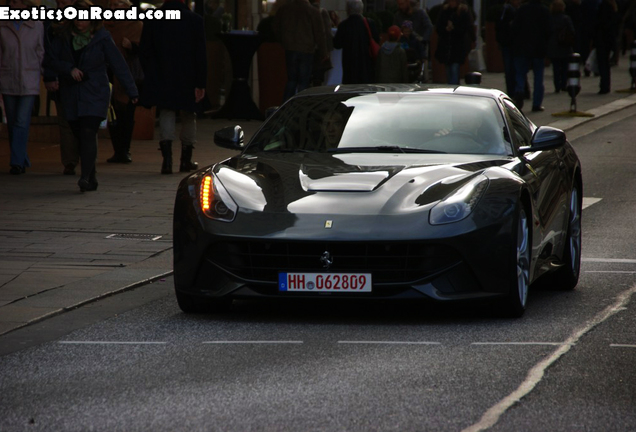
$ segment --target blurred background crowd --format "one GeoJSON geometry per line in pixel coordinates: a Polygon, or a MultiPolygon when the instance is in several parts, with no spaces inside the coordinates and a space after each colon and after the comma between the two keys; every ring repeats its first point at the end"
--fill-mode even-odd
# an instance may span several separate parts
{"type": "MultiPolygon", "coordinates": [[[[506,91],[520,109],[530,100],[532,111],[543,111],[542,100],[546,91],[567,92],[567,71],[571,53],[578,53],[584,74],[598,76],[598,94],[611,92],[611,68],[631,46],[636,30],[636,0],[430,0],[263,0],[170,0],[155,4],[129,0],[42,0],[42,6],[87,8],[94,4],[110,9],[156,8],[181,10],[182,21],[78,21],[68,22],[0,21],[0,89],[3,126],[0,135],[7,137],[11,148],[10,174],[21,175],[30,165],[27,146],[32,123],[55,123],[55,137],[60,143],[61,173],[71,176],[80,168],[80,191],[97,190],[96,161],[98,139],[105,136],[112,140],[113,154],[108,163],[132,163],[131,139],[154,139],[155,125],[159,123],[159,146],[164,158],[160,173],[172,174],[172,143],[176,138],[175,124],[180,123],[181,154],[178,171],[187,172],[198,168],[192,157],[196,142],[196,118],[203,116],[262,118],[269,107],[278,105],[308,87],[330,84],[403,83],[460,83],[467,72],[485,70],[506,74],[506,91]],[[553,83],[544,83],[545,67],[553,68],[553,83]],[[258,107],[249,112],[250,103],[258,107]]],[[[37,0],[9,0],[5,3],[14,9],[41,5],[37,0]]]]}

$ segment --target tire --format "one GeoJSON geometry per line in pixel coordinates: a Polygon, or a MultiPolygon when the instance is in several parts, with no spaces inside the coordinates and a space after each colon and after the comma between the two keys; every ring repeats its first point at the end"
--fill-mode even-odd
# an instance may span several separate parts
{"type": "Polygon", "coordinates": [[[511,318],[518,318],[522,316],[526,309],[529,287],[529,277],[531,254],[531,240],[527,214],[524,208],[520,207],[517,215],[514,239],[513,258],[513,264],[509,274],[512,279],[509,295],[498,306],[498,311],[501,316],[511,318]]]}
{"type": "Polygon", "coordinates": [[[221,313],[226,312],[231,308],[232,300],[228,298],[212,299],[202,298],[185,294],[178,291],[175,291],[176,296],[179,307],[183,312],[188,314],[193,313],[221,313]]]}
{"type": "Polygon", "coordinates": [[[567,291],[573,290],[578,283],[580,273],[580,269],[582,237],[581,223],[582,207],[578,186],[574,186],[570,196],[570,210],[568,218],[568,224],[563,257],[563,265],[552,274],[548,276],[550,285],[558,290],[567,291]]]}

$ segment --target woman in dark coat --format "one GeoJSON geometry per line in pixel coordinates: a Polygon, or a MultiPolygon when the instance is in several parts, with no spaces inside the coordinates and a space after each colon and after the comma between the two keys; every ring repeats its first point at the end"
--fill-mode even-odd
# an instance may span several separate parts
{"type": "Polygon", "coordinates": [[[181,127],[180,135],[181,145],[181,155],[180,172],[188,172],[197,168],[197,164],[192,162],[192,153],[196,139],[196,112],[201,110],[200,101],[204,99],[207,79],[207,59],[204,21],[202,17],[194,13],[180,0],[166,0],[160,9],[166,14],[170,11],[180,11],[180,20],[148,20],[144,22],[140,46],[140,58],[144,72],[144,83],[141,99],[141,106],[155,106],[159,109],[160,143],[163,158],[161,174],[172,174],[172,143],[175,137],[176,110],[180,111],[181,127]]]}
{"type": "MultiPolygon", "coordinates": [[[[333,40],[333,46],[337,49],[342,49],[343,84],[366,84],[375,82],[375,67],[374,62],[369,53],[369,32],[364,22],[366,18],[362,17],[363,5],[361,1],[353,0],[349,0],[346,5],[348,17],[339,24],[336,34],[333,40]]],[[[379,41],[379,37],[372,20],[368,20],[369,27],[374,40],[379,41]]]]}
{"type": "MultiPolygon", "coordinates": [[[[76,20],[67,22],[61,31],[61,35],[52,41],[51,51],[46,53],[50,58],[50,66],[58,74],[59,80],[61,113],[68,122],[75,136],[79,141],[81,165],[81,177],[78,184],[82,192],[96,190],[98,185],[95,168],[97,153],[97,135],[100,124],[106,118],[110,102],[110,86],[107,70],[108,66],[121,83],[132,103],[137,103],[138,92],[125,60],[115,45],[109,33],[104,29],[101,21],[84,21],[76,20]]],[[[86,0],[78,0],[74,6],[79,9],[87,9],[93,4],[86,0]]]]}
{"type": "Polygon", "coordinates": [[[473,39],[472,15],[466,4],[460,4],[459,0],[447,0],[436,22],[436,29],[438,36],[438,44],[435,57],[438,61],[446,66],[446,72],[448,84],[460,84],[459,73],[460,66],[465,62],[470,51],[473,39]]]}

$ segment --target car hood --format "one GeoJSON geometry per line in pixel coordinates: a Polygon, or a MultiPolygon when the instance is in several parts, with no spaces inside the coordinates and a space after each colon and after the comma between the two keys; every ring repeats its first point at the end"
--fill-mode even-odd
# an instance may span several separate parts
{"type": "Polygon", "coordinates": [[[259,154],[255,155],[243,154],[214,166],[214,172],[242,211],[309,213],[376,214],[406,212],[436,203],[479,173],[493,166],[500,166],[511,161],[509,157],[490,155],[469,155],[366,153],[329,154],[321,153],[277,153],[270,155],[259,154]]]}

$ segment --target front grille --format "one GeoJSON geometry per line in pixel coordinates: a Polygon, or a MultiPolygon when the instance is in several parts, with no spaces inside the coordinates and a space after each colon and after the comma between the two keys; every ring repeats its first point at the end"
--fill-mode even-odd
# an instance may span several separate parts
{"type": "Polygon", "coordinates": [[[393,284],[408,283],[420,280],[458,263],[461,259],[454,249],[446,246],[417,243],[395,242],[318,242],[256,241],[226,241],[216,243],[208,250],[208,259],[225,270],[246,280],[270,283],[275,283],[278,279],[278,272],[317,272],[324,271],[320,258],[324,252],[329,251],[334,263],[330,268],[329,272],[353,272],[368,271],[372,273],[375,284],[393,284]]]}

